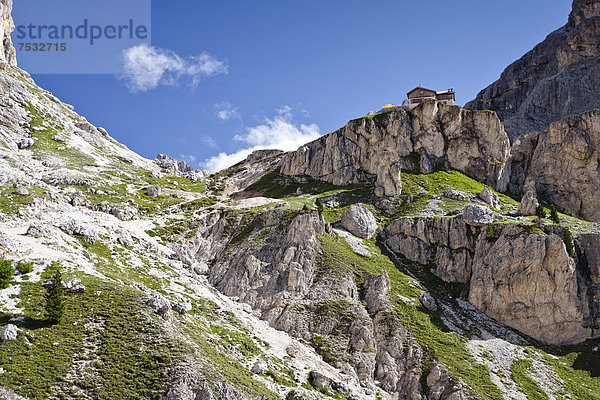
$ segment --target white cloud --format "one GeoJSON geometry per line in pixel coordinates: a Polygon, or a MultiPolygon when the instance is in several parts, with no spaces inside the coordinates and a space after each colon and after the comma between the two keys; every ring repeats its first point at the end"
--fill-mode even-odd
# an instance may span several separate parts
{"type": "Polygon", "coordinates": [[[294,123],[290,107],[286,106],[276,112],[279,114],[272,119],[266,119],[265,124],[247,129],[245,134],[235,136],[235,140],[246,145],[243,149],[231,154],[221,153],[206,160],[201,165],[212,172],[216,172],[231,166],[243,160],[255,150],[266,149],[277,149],[287,151],[294,150],[308,142],[316,139],[321,136],[318,126],[315,124],[307,125],[294,123]]]}
{"type": "Polygon", "coordinates": [[[235,118],[241,120],[241,115],[238,108],[232,104],[227,102],[222,102],[215,105],[215,109],[217,117],[221,120],[226,121],[235,118]]]}
{"type": "Polygon", "coordinates": [[[209,136],[203,136],[202,139],[203,143],[207,146],[213,148],[218,148],[219,146],[215,139],[209,136]]]}
{"type": "Polygon", "coordinates": [[[123,50],[123,72],[122,76],[131,92],[144,92],[154,89],[160,85],[174,86],[183,81],[188,81],[193,88],[204,78],[220,74],[225,74],[229,71],[226,63],[215,58],[206,52],[200,55],[183,58],[172,51],[143,44],[123,50]]]}

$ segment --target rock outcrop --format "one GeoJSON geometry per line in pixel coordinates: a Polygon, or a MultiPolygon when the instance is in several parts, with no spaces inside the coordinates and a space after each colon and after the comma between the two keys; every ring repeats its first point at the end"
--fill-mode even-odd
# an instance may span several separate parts
{"type": "Polygon", "coordinates": [[[534,181],[538,194],[548,199],[567,213],[591,221],[600,221],[600,159],[600,111],[594,110],[553,123],[545,132],[531,132],[521,137],[514,143],[510,163],[511,178],[509,188],[513,193],[521,193],[528,189],[528,181],[534,181]]]}
{"type": "Polygon", "coordinates": [[[408,219],[395,221],[382,232],[381,237],[392,251],[420,264],[430,266],[433,273],[446,282],[469,283],[469,301],[478,309],[500,322],[541,341],[553,344],[573,344],[598,336],[600,321],[597,303],[599,292],[600,260],[597,249],[599,235],[583,235],[576,241],[577,253],[575,258],[569,256],[562,237],[549,226],[546,233],[530,234],[525,226],[506,225],[491,238],[485,228],[470,227],[459,218],[436,218],[432,219],[408,219]]]}
{"type": "Polygon", "coordinates": [[[0,33],[2,41],[2,45],[0,49],[0,63],[7,63],[12,66],[17,66],[16,51],[14,47],[10,36],[14,29],[15,28],[11,14],[12,10],[13,2],[12,0],[0,0],[0,33]]]}
{"type": "Polygon", "coordinates": [[[378,228],[377,222],[370,210],[361,204],[355,204],[350,207],[342,217],[340,224],[346,230],[359,238],[370,239],[376,232],[378,228]]]}
{"type": "Polygon", "coordinates": [[[512,141],[526,132],[545,130],[551,123],[591,109],[600,107],[600,63],[598,59],[600,55],[600,0],[575,0],[567,24],[549,35],[545,40],[520,59],[506,68],[500,79],[479,93],[476,99],[466,105],[468,109],[486,109],[496,111],[512,141]]]}
{"type": "Polygon", "coordinates": [[[383,114],[351,121],[343,128],[306,145],[285,156],[281,164],[281,173],[290,176],[307,176],[337,185],[367,182],[374,178],[376,194],[380,196],[394,196],[402,194],[401,173],[403,169],[428,173],[442,169],[456,169],[493,187],[504,188],[507,177],[504,166],[509,154],[509,140],[498,118],[492,111],[468,111],[456,106],[451,106],[432,101],[426,101],[411,111],[399,109],[383,114]]]}

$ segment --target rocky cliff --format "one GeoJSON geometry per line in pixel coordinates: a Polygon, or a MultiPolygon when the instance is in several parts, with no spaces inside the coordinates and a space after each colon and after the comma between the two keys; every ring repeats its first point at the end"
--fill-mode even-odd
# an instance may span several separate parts
{"type": "Polygon", "coordinates": [[[541,341],[554,344],[565,344],[578,343],[598,335],[600,320],[597,304],[597,257],[590,254],[600,235],[587,235],[580,243],[579,257],[572,258],[568,254],[562,237],[550,230],[531,235],[531,227],[515,225],[495,225],[492,235],[486,229],[470,226],[460,216],[452,219],[409,219],[399,220],[389,225],[382,234],[386,243],[393,251],[414,262],[430,267],[432,272],[445,282],[465,283],[469,285],[468,299],[476,308],[499,321],[541,341]]]}
{"type": "Polygon", "coordinates": [[[496,114],[427,102],[411,111],[400,110],[351,121],[347,126],[292,153],[260,150],[230,169],[209,176],[163,154],[149,161],[126,148],[51,94],[37,86],[26,72],[7,62],[0,70],[0,398],[63,399],[260,400],[272,399],[447,400],[600,399],[598,336],[600,316],[600,225],[561,213],[554,222],[542,215],[533,185],[567,211],[593,216],[598,117],[593,113],[555,124],[544,134],[526,136],[509,157],[509,141],[496,114]],[[59,323],[48,320],[44,306],[45,287],[58,269],[62,271],[66,307],[59,323]],[[517,190],[530,189],[521,203],[497,190],[509,184],[517,190]],[[565,348],[547,345],[579,343],[565,348]]]}
{"type": "Polygon", "coordinates": [[[594,110],[553,123],[547,130],[540,132],[531,132],[517,139],[513,146],[509,167],[511,174],[509,189],[515,193],[523,193],[529,181],[534,183],[539,194],[570,214],[579,216],[589,221],[600,221],[600,190],[600,111],[594,110]]]}
{"type": "Polygon", "coordinates": [[[509,154],[509,141],[500,122],[495,114],[487,111],[466,111],[457,106],[450,106],[428,100],[411,111],[400,109],[374,116],[354,120],[344,127],[298,149],[285,157],[281,165],[281,173],[290,176],[306,176],[338,185],[366,182],[374,178],[377,196],[394,196],[402,194],[401,171],[408,170],[429,173],[442,169],[454,169],[495,187],[504,187],[508,177],[505,173],[504,166],[509,154]]]}
{"type": "Polygon", "coordinates": [[[0,0],[0,32],[2,43],[0,50],[0,63],[7,63],[15,67],[17,63],[16,58],[16,51],[14,47],[10,36],[15,27],[11,16],[12,8],[12,0],[0,0]]]}
{"type": "Polygon", "coordinates": [[[600,63],[598,59],[600,55],[600,2],[596,0],[575,0],[568,22],[565,26],[552,33],[541,43],[520,59],[506,68],[499,80],[480,92],[475,100],[467,104],[465,108],[476,110],[485,109],[496,111],[512,141],[518,136],[530,131],[541,131],[547,129],[551,123],[591,109],[600,107],[600,63]]]}

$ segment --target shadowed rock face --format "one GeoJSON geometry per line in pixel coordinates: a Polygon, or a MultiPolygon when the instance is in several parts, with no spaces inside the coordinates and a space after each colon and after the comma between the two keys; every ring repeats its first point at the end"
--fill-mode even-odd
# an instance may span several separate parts
{"type": "Polygon", "coordinates": [[[0,35],[2,35],[2,42],[0,50],[0,63],[7,63],[13,66],[17,66],[16,57],[16,51],[12,43],[10,36],[15,27],[11,16],[12,6],[12,0],[0,0],[0,35]]]}
{"type": "Polygon", "coordinates": [[[575,0],[567,24],[549,35],[546,39],[523,57],[506,68],[499,80],[480,92],[475,99],[464,107],[475,110],[484,109],[496,111],[504,124],[511,141],[520,135],[530,131],[540,131],[546,129],[551,123],[600,106],[600,0],[575,0]]]}
{"type": "Polygon", "coordinates": [[[539,132],[531,132],[517,139],[513,146],[510,164],[511,175],[509,189],[515,193],[525,192],[528,180],[534,181],[539,194],[549,199],[560,208],[569,214],[579,216],[590,221],[600,221],[600,211],[598,207],[600,201],[600,111],[592,110],[552,124],[547,131],[539,132]]]}
{"type": "Polygon", "coordinates": [[[377,196],[393,196],[401,194],[402,189],[400,178],[402,169],[429,173],[442,169],[456,169],[491,186],[503,189],[506,183],[505,162],[508,158],[510,143],[501,123],[495,113],[487,111],[469,111],[457,106],[451,106],[432,101],[426,101],[411,111],[401,109],[370,118],[363,118],[351,121],[343,128],[304,146],[284,158],[281,165],[281,173],[290,176],[306,176],[338,185],[362,183],[374,178],[377,196]]]}
{"type": "Polygon", "coordinates": [[[460,217],[454,218],[399,219],[387,226],[381,234],[381,238],[392,251],[411,261],[430,267],[432,272],[444,281],[466,283],[469,287],[469,301],[480,311],[502,323],[543,342],[560,345],[578,343],[597,336],[600,317],[598,306],[600,275],[600,256],[598,250],[600,235],[596,234],[581,235],[575,243],[576,257],[569,256],[559,230],[548,229],[545,233],[529,234],[524,227],[515,225],[504,226],[496,239],[489,239],[484,228],[468,226],[460,217]]]}

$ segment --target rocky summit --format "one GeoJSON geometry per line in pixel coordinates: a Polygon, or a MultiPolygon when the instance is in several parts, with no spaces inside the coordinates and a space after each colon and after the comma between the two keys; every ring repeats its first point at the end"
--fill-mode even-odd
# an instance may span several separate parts
{"type": "Polygon", "coordinates": [[[499,80],[482,90],[474,100],[466,105],[466,109],[484,109],[496,111],[502,121],[511,140],[530,131],[542,131],[548,128],[551,123],[593,108],[600,108],[600,2],[596,0],[574,0],[572,11],[565,26],[553,32],[541,43],[523,57],[506,68],[499,80]]]}
{"type": "Polygon", "coordinates": [[[346,126],[292,152],[261,149],[231,168],[210,175],[162,153],[151,161],[134,153],[36,83],[17,66],[9,36],[12,29],[11,0],[2,0],[0,71],[0,399],[314,400],[319,399],[451,400],[600,399],[600,215],[598,211],[600,118],[597,110],[577,109],[590,102],[567,88],[569,99],[555,98],[576,115],[547,113],[531,127],[521,128],[527,101],[548,101],[539,85],[550,76],[562,79],[591,62],[595,53],[590,41],[599,8],[595,1],[576,1],[568,25],[550,36],[547,43],[503,74],[507,81],[539,56],[550,60],[519,88],[486,90],[515,106],[512,112],[469,110],[431,100],[410,109],[396,108],[350,121],[346,126]]]}

